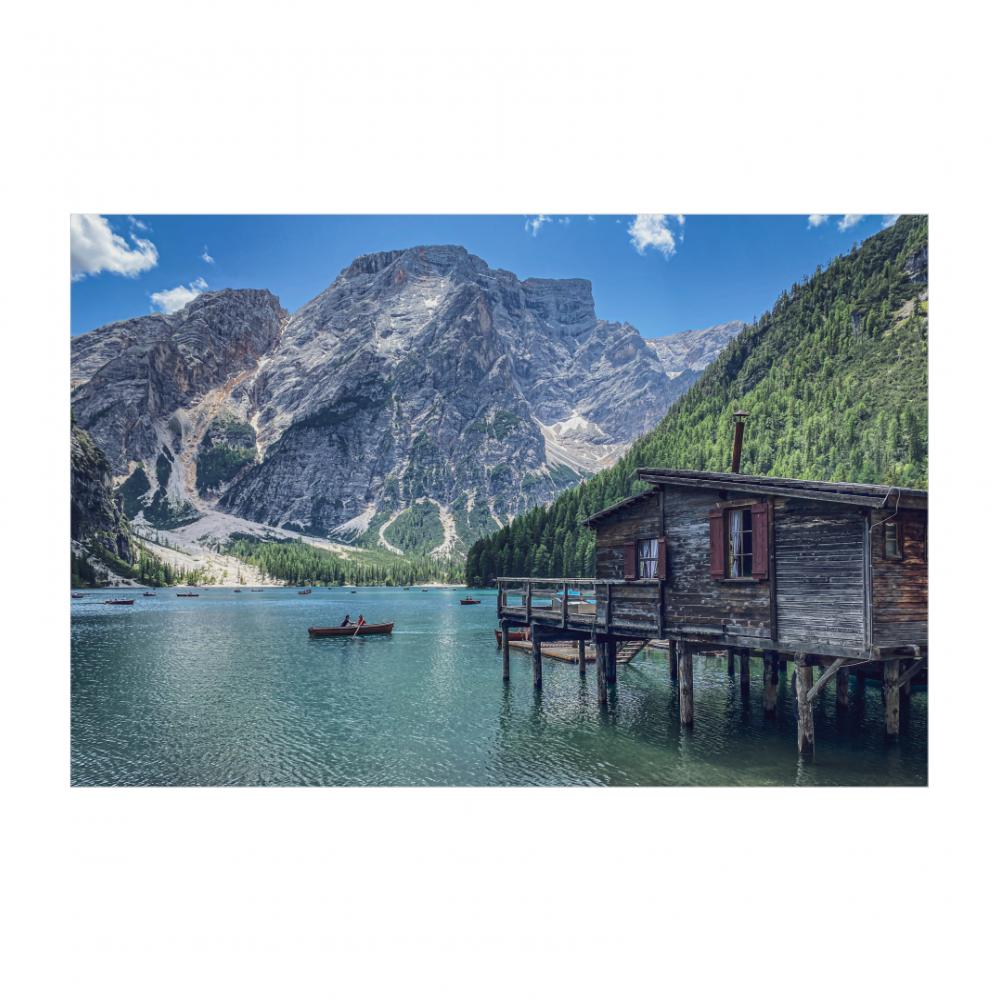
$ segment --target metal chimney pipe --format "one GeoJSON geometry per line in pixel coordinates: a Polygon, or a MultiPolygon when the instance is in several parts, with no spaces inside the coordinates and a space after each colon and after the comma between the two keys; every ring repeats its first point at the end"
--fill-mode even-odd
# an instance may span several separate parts
{"type": "Polygon", "coordinates": [[[740,466],[745,417],[749,416],[748,412],[740,410],[733,415],[736,422],[735,429],[735,435],[733,448],[731,473],[739,473],[740,466]]]}

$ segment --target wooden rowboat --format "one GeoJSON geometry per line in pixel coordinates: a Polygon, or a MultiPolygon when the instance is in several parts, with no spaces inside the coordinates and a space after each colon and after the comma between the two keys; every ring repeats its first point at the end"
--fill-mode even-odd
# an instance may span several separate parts
{"type": "Polygon", "coordinates": [[[391,634],[395,622],[382,623],[366,624],[359,629],[357,625],[341,627],[324,627],[308,628],[309,636],[316,637],[347,636],[362,635],[391,634]]]}
{"type": "Polygon", "coordinates": [[[461,605],[465,605],[482,604],[481,600],[474,599],[470,598],[464,598],[459,600],[461,605]]]}
{"type": "Polygon", "coordinates": [[[134,599],[130,599],[126,600],[122,599],[118,599],[114,600],[106,600],[104,603],[107,605],[130,605],[134,604],[134,599]]]}
{"type": "Polygon", "coordinates": [[[302,590],[298,591],[298,594],[301,595],[309,594],[312,592],[310,587],[310,589],[302,590]]]}
{"type": "Polygon", "coordinates": [[[85,595],[81,594],[74,593],[70,596],[74,599],[82,599],[85,595]]]}
{"type": "MultiPolygon", "coordinates": [[[[509,630],[509,641],[530,641],[530,630],[509,630]]],[[[494,628],[498,647],[502,647],[502,630],[494,628]]]]}
{"type": "Polygon", "coordinates": [[[174,596],[181,597],[197,597],[201,596],[197,593],[189,592],[187,593],[178,593],[174,596]]]}
{"type": "Polygon", "coordinates": [[[152,596],[156,596],[155,592],[144,592],[142,596],[148,597],[152,596]]]}

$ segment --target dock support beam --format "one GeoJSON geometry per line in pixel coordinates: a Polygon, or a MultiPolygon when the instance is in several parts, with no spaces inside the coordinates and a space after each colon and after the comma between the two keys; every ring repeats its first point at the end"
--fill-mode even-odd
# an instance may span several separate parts
{"type": "Polygon", "coordinates": [[[781,673],[787,673],[787,659],[783,657],[779,657],[777,661],[778,665],[778,671],[781,673]]]}
{"type": "Polygon", "coordinates": [[[687,642],[680,642],[680,721],[682,726],[692,726],[694,721],[693,704],[693,654],[687,642]]]}
{"type": "Polygon", "coordinates": [[[889,659],[884,662],[883,687],[885,698],[886,741],[895,743],[899,734],[899,659],[889,659]]]}
{"type": "Polygon", "coordinates": [[[750,690],[750,668],[749,663],[750,657],[750,653],[748,649],[740,649],[739,653],[740,657],[740,689],[742,698],[748,698],[750,690]]]}
{"type": "MultiPolygon", "coordinates": [[[[900,712],[906,712],[910,709],[911,680],[907,678],[899,687],[900,712]]],[[[900,664],[900,676],[907,671],[914,662],[914,659],[905,659],[900,664]]]]}
{"type": "Polygon", "coordinates": [[[776,653],[769,651],[763,651],[763,660],[764,702],[764,710],[765,718],[772,718],[776,716],[777,700],[777,658],[776,653]]]}
{"type": "Polygon", "coordinates": [[[612,640],[607,643],[606,666],[606,680],[608,685],[617,683],[617,653],[619,644],[612,640]]]}
{"type": "Polygon", "coordinates": [[[510,624],[508,619],[501,619],[502,646],[502,679],[509,682],[510,674],[510,661],[509,634],[510,624]]]}
{"type": "Polygon", "coordinates": [[[670,679],[675,682],[678,678],[678,658],[677,641],[673,640],[669,640],[669,653],[670,679]]]}
{"type": "Polygon", "coordinates": [[[731,648],[727,648],[727,674],[730,676],[734,676],[735,672],[735,661],[734,650],[731,648]]]}
{"type": "Polygon", "coordinates": [[[602,706],[606,706],[608,702],[607,693],[607,687],[605,667],[606,665],[606,645],[598,640],[595,644],[596,660],[595,665],[597,677],[598,703],[602,706]]]}
{"type": "Polygon", "coordinates": [[[843,712],[849,709],[849,686],[850,670],[849,666],[845,666],[838,669],[836,680],[836,707],[838,712],[843,712]]]}
{"type": "Polygon", "coordinates": [[[578,649],[579,671],[580,676],[586,676],[586,640],[582,638],[578,642],[578,649]]]}
{"type": "Polygon", "coordinates": [[[796,653],[795,658],[797,705],[798,713],[798,751],[800,755],[809,755],[813,753],[815,740],[814,733],[813,706],[807,695],[813,684],[813,668],[808,662],[806,654],[796,653]]]}
{"type": "Polygon", "coordinates": [[[532,654],[533,676],[533,681],[535,689],[541,689],[542,685],[542,663],[541,640],[536,637],[533,629],[532,638],[532,654]]]}

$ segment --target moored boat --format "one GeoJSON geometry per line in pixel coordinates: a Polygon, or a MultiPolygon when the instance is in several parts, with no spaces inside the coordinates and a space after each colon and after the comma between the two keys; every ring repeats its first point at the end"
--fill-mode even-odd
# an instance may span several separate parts
{"type": "Polygon", "coordinates": [[[114,599],[112,600],[106,600],[104,603],[107,605],[130,605],[134,604],[134,599],[114,599]]]}
{"type": "Polygon", "coordinates": [[[308,634],[313,637],[325,637],[342,636],[388,634],[392,632],[394,622],[366,624],[359,627],[357,625],[341,627],[308,627],[308,634]]]}
{"type": "Polygon", "coordinates": [[[233,593],[240,593],[243,591],[240,589],[234,589],[233,593]]]}
{"type": "Polygon", "coordinates": [[[74,599],[82,599],[84,595],[82,594],[76,593],[72,593],[71,596],[74,599]]]}
{"type": "Polygon", "coordinates": [[[179,597],[199,597],[200,594],[192,592],[188,592],[186,593],[177,593],[176,596],[179,597]]]}
{"type": "Polygon", "coordinates": [[[298,591],[298,594],[301,595],[309,594],[312,592],[311,588],[307,589],[298,591]]]}
{"type": "Polygon", "coordinates": [[[264,588],[251,588],[251,592],[263,592],[264,588]]]}
{"type": "Polygon", "coordinates": [[[477,599],[469,598],[463,598],[459,600],[461,605],[467,605],[482,604],[481,600],[477,599]]]}
{"type": "MultiPolygon", "coordinates": [[[[530,641],[530,630],[515,630],[511,629],[508,634],[509,641],[530,641]]],[[[502,633],[501,629],[494,628],[497,643],[498,647],[502,646],[502,633]]]]}
{"type": "Polygon", "coordinates": [[[142,596],[147,597],[156,596],[156,592],[144,592],[142,596]]]}

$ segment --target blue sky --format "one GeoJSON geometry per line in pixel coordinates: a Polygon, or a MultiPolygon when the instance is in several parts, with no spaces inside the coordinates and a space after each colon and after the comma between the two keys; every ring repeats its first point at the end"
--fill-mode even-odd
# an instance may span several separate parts
{"type": "Polygon", "coordinates": [[[644,337],[654,337],[760,315],[794,282],[896,219],[892,215],[737,216],[657,215],[585,216],[196,216],[139,214],[71,217],[72,335],[149,311],[171,312],[205,288],[269,288],[292,313],[324,288],[359,254],[425,244],[460,244],[493,267],[510,270],[520,277],[579,277],[591,279],[598,318],[632,323],[644,337]]]}

